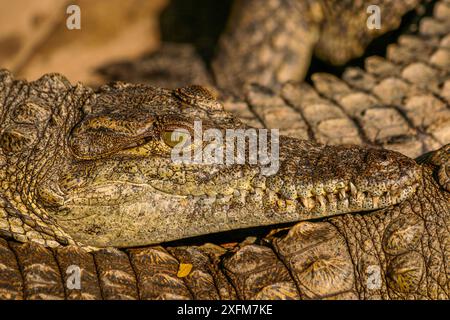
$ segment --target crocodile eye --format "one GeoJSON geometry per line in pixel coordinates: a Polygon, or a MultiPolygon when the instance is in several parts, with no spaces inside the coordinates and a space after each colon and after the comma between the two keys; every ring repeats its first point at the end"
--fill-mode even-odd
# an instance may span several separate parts
{"type": "Polygon", "coordinates": [[[182,129],[178,129],[176,130],[167,130],[162,132],[161,137],[164,143],[168,146],[172,148],[176,146],[182,147],[182,148],[186,147],[191,144],[191,137],[189,131],[182,129]]]}

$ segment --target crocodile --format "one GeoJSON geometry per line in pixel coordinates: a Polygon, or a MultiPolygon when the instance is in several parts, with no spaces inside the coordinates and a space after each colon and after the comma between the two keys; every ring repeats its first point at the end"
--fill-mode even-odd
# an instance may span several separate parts
{"type": "MultiPolygon", "coordinates": [[[[99,246],[98,238],[103,226],[85,229],[88,237],[79,242],[66,231],[77,228],[75,219],[65,221],[64,216],[88,210],[82,202],[57,213],[62,200],[60,187],[74,190],[87,181],[105,182],[104,178],[129,178],[136,175],[133,160],[113,165],[111,160],[148,157],[150,149],[164,152],[162,141],[155,145],[154,137],[135,135],[157,119],[170,107],[166,103],[184,107],[203,117],[207,105],[217,127],[247,127],[225,112],[206,90],[196,86],[173,91],[140,85],[118,84],[102,88],[96,93],[81,85],[71,86],[62,76],[50,75],[32,83],[13,80],[9,72],[2,72],[1,149],[0,159],[2,186],[2,237],[0,241],[0,263],[3,271],[0,275],[1,298],[52,299],[130,299],[181,298],[212,299],[316,298],[449,299],[448,267],[449,145],[420,157],[416,164],[395,152],[357,147],[327,146],[285,137],[281,138],[282,155],[297,154],[301,148],[322,148],[332,161],[348,166],[347,171],[357,177],[364,169],[362,165],[368,158],[376,162],[373,168],[387,166],[386,170],[363,173],[363,180],[374,182],[371,192],[387,182],[406,182],[400,191],[407,192],[376,209],[374,198],[346,211],[376,210],[366,213],[360,212],[328,218],[324,215],[345,213],[331,210],[313,212],[320,221],[306,221],[263,237],[247,240],[238,245],[185,245],[169,244],[131,248],[93,250],[82,243],[99,246]],[[65,272],[73,264],[82,268],[82,290],[73,290],[64,285],[70,276],[65,272]],[[129,106],[145,105],[154,107],[152,100],[164,108],[150,115],[141,108],[132,112],[129,106]],[[95,172],[99,167],[84,164],[104,162],[106,166],[119,172],[95,172]],[[25,151],[29,157],[9,156],[25,151]],[[43,162],[45,170],[32,165],[43,162]],[[405,175],[390,180],[399,171],[405,175]],[[347,156],[356,163],[344,163],[347,156]],[[361,155],[369,156],[361,162],[361,155]]],[[[320,74],[316,79],[326,79],[315,90],[305,84],[287,83],[280,92],[254,85],[245,101],[229,101],[225,103],[252,122],[266,127],[297,116],[280,131],[302,132],[317,142],[342,144],[344,136],[334,141],[332,135],[323,134],[320,124],[334,118],[311,120],[306,109],[311,104],[329,106],[347,116],[342,98],[349,95],[352,108],[359,102],[351,91],[356,88],[369,97],[380,76],[392,77],[392,64],[383,64],[371,82],[363,72],[354,68],[344,80],[320,74]],[[276,104],[282,112],[267,107],[276,104]]],[[[432,131],[438,126],[444,134],[448,129],[441,117],[433,117],[429,123],[417,125],[426,115],[403,112],[402,105],[405,95],[424,102],[435,97],[441,104],[438,110],[445,118],[449,108],[445,74],[439,77],[432,95],[427,84],[401,79],[407,86],[401,97],[390,94],[389,98],[400,99],[399,107],[393,108],[412,130],[406,140],[421,151],[443,144],[432,131]]],[[[366,105],[348,120],[355,125],[360,144],[384,146],[391,139],[368,139],[364,134],[363,116],[377,109],[375,105],[366,105]]],[[[100,197],[92,196],[94,190],[114,198],[109,186],[105,189],[84,189],[78,196],[99,205],[100,197]]],[[[295,206],[304,206],[303,219],[310,205],[317,209],[332,195],[315,197],[313,203],[300,201],[295,206]]],[[[290,193],[285,188],[271,205],[286,214],[288,201],[279,201],[290,193]]],[[[431,44],[425,55],[445,48],[445,42],[431,38],[431,44]]],[[[122,237],[117,247],[140,245],[122,237]]],[[[328,182],[340,176],[340,168],[335,168],[328,182]]],[[[173,177],[170,172],[157,172],[159,178],[173,177]]],[[[117,188],[133,201],[138,201],[125,189],[117,188]]],[[[325,174],[317,177],[320,185],[327,179],[325,174]]],[[[334,165],[323,162],[323,167],[329,171],[334,165]]],[[[403,136],[395,136],[395,142],[404,142],[403,136]]],[[[344,197],[351,197],[351,184],[344,197]]],[[[119,238],[133,230],[123,230],[119,238]]],[[[175,123],[180,124],[179,109],[175,123]]],[[[434,25],[441,36],[444,32],[434,25]]],[[[381,89],[376,97],[383,98],[381,89]]],[[[372,195],[366,190],[365,199],[372,195]]]]}
{"type": "Polygon", "coordinates": [[[261,166],[249,163],[231,165],[187,163],[181,165],[172,161],[169,151],[174,147],[173,133],[176,128],[191,128],[195,119],[201,119],[206,126],[222,129],[250,129],[222,107],[207,89],[195,85],[175,90],[122,83],[107,85],[95,91],[80,84],[72,85],[61,75],[49,74],[33,82],[17,80],[4,69],[1,73],[1,144],[0,295],[7,299],[128,299],[238,298],[243,299],[360,298],[449,299],[449,156],[450,144],[414,160],[394,151],[354,145],[323,145],[286,136],[279,136],[279,171],[268,177],[261,175],[261,166]],[[230,246],[213,244],[171,245],[171,240],[224,231],[298,221],[302,222],[277,230],[262,238],[248,239],[239,245],[230,246]],[[72,268],[80,268],[82,286],[78,289],[67,285],[72,268]]]}
{"type": "MultiPolygon", "coordinates": [[[[215,129],[223,132],[253,130],[228,113],[207,89],[199,86],[190,86],[174,90],[122,83],[106,85],[95,92],[80,84],[73,87],[63,76],[48,74],[34,82],[16,80],[6,70],[1,73],[3,103],[0,141],[2,149],[2,184],[3,212],[1,233],[20,241],[33,241],[50,246],[81,243],[93,246],[133,247],[240,228],[310,219],[343,213],[377,209],[396,204],[409,197],[417,187],[419,177],[418,168],[412,160],[394,151],[343,145],[328,146],[286,136],[273,137],[274,133],[263,129],[258,140],[269,139],[270,158],[278,164],[272,171],[259,161],[253,161],[244,154],[242,161],[220,162],[175,161],[174,154],[180,128],[195,137],[195,122],[202,122],[204,130],[215,129]]],[[[240,146],[235,136],[231,142],[218,142],[226,154],[250,151],[250,137],[240,146]]],[[[259,144],[258,155],[263,152],[259,144]]]]}
{"type": "MultiPolygon", "coordinates": [[[[400,35],[396,43],[388,44],[385,57],[371,56],[364,59],[363,66],[348,66],[338,75],[321,72],[313,73],[308,82],[291,81],[270,87],[254,84],[247,86],[243,95],[230,94],[215,81],[216,77],[199,57],[192,46],[185,44],[164,44],[161,51],[136,60],[105,66],[99,70],[108,80],[150,84],[173,88],[193,83],[202,85],[217,91],[224,103],[225,109],[234,113],[247,124],[255,127],[278,128],[282,134],[326,144],[352,143],[379,146],[397,151],[414,158],[450,142],[450,82],[449,78],[450,44],[450,10],[448,1],[439,1],[434,5],[432,15],[422,18],[418,24],[416,33],[400,35]]],[[[227,63],[222,70],[229,70],[227,63]]]]}

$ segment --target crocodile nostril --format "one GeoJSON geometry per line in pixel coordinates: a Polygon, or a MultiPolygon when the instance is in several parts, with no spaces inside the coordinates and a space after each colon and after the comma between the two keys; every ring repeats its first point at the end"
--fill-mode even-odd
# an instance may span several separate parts
{"type": "Polygon", "coordinates": [[[385,160],[386,162],[389,158],[387,154],[386,153],[382,153],[379,155],[379,159],[384,162],[385,160]]]}
{"type": "Polygon", "coordinates": [[[369,153],[368,159],[372,159],[372,160],[377,162],[383,165],[389,165],[390,161],[393,158],[390,156],[390,152],[385,150],[376,150],[376,151],[369,153]]]}

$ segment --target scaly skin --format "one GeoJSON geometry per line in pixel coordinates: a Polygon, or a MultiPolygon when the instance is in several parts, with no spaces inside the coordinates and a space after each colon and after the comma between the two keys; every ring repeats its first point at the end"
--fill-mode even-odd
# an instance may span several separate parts
{"type": "MultiPolygon", "coordinates": [[[[342,174],[362,175],[361,187],[365,181],[373,181],[372,188],[392,184],[402,188],[402,180],[407,183],[411,174],[417,185],[410,196],[398,197],[398,204],[366,214],[349,214],[314,222],[300,222],[285,235],[281,231],[261,239],[252,239],[232,248],[213,245],[166,247],[156,246],[125,250],[105,249],[90,253],[80,245],[60,246],[58,242],[74,244],[71,238],[80,221],[89,223],[90,219],[70,220],[59,227],[52,223],[64,221],[57,215],[83,214],[82,210],[73,206],[64,212],[57,211],[61,195],[82,201],[90,194],[75,191],[110,178],[113,186],[96,192],[98,202],[118,186],[117,178],[130,181],[143,176],[136,175],[136,168],[141,173],[154,168],[148,161],[164,158],[164,145],[155,136],[158,130],[152,128],[150,137],[143,140],[137,133],[147,132],[151,118],[158,116],[160,126],[163,119],[170,119],[172,109],[179,125],[181,115],[209,115],[216,125],[232,126],[241,124],[231,116],[219,109],[220,105],[199,87],[174,91],[122,84],[101,89],[97,94],[80,85],[72,87],[59,75],[46,76],[34,83],[13,80],[8,72],[2,72],[2,125],[2,172],[2,223],[8,223],[1,235],[12,240],[0,239],[0,297],[8,299],[118,299],[195,298],[199,299],[266,298],[274,299],[323,298],[354,298],[449,299],[448,267],[449,247],[449,145],[434,154],[420,158],[420,166],[394,152],[356,147],[321,147],[312,143],[289,138],[281,139],[281,155],[296,161],[314,159],[314,151],[321,148],[324,156],[316,165],[317,172],[305,169],[304,175],[322,182],[331,181],[342,174]],[[65,271],[72,265],[82,268],[81,290],[70,289],[65,284],[70,274],[65,271]],[[179,271],[187,266],[192,268],[187,274],[179,271]],[[103,133],[101,144],[93,139],[103,133]],[[299,152],[303,148],[312,154],[303,155],[299,152]],[[141,112],[145,105],[153,112],[141,112]],[[157,103],[157,108],[151,108],[151,101],[157,103]],[[198,106],[187,106],[187,100],[198,106]],[[58,246],[56,250],[44,246],[58,246]]],[[[120,224],[119,245],[129,245],[129,235],[135,240],[130,224],[120,224]]],[[[108,214],[109,223],[118,218],[113,208],[99,207],[97,201],[91,208],[108,214]]],[[[176,218],[156,223],[163,228],[168,224],[177,225],[182,207],[173,210],[176,218]]],[[[87,244],[98,245],[98,229],[89,235],[90,227],[84,240],[93,234],[87,244]]],[[[281,171],[279,179],[292,182],[293,174],[281,171]]],[[[128,191],[129,203],[137,200],[130,191],[122,187],[122,192],[128,191]]],[[[265,214],[252,202],[252,213],[265,214]]],[[[166,192],[161,199],[174,199],[166,192]]],[[[272,219],[289,213],[277,212],[272,219]]],[[[122,203],[123,198],[106,200],[122,203]]],[[[166,202],[157,201],[158,210],[166,202]]],[[[161,170],[163,177],[174,177],[161,170]]],[[[284,190],[280,196],[290,195],[284,190]]]]}
{"type": "MultiPolygon", "coordinates": [[[[344,298],[445,299],[449,298],[449,175],[449,145],[440,150],[421,159],[419,186],[412,197],[394,206],[367,214],[343,215],[317,222],[301,222],[291,229],[287,235],[280,233],[265,238],[248,241],[230,250],[213,245],[166,247],[149,247],[119,251],[110,249],[89,253],[79,246],[61,247],[51,250],[32,242],[24,244],[0,239],[0,297],[33,299],[52,298],[85,299],[144,298],[195,298],[199,299],[218,298],[322,298],[329,299],[344,298]],[[65,270],[72,264],[82,267],[82,290],[71,290],[64,286],[68,276],[65,270]],[[177,272],[183,266],[179,263],[194,265],[187,277],[178,277],[177,272]],[[381,280],[378,284],[375,277],[378,273],[381,280]]],[[[265,125],[280,123],[281,115],[288,110],[296,110],[290,102],[298,102],[300,110],[305,110],[311,102],[323,101],[313,95],[305,99],[294,94],[294,100],[286,100],[285,89],[282,95],[256,87],[253,91],[257,98],[247,103],[232,101],[232,106],[252,115],[249,119],[265,125]],[[281,97],[285,104],[280,105],[280,112],[265,112],[264,101],[279,102],[281,97]],[[260,112],[253,112],[255,105],[260,112]]],[[[431,134],[440,125],[444,132],[449,128],[437,117],[433,117],[434,122],[422,124],[424,128],[405,140],[410,145],[422,145],[424,149],[407,148],[414,151],[430,148],[429,139],[423,139],[423,133],[431,134]]],[[[342,106],[343,98],[353,93],[342,89],[341,83],[333,81],[331,86],[318,86],[319,91],[326,96],[327,105],[334,108],[342,106]]],[[[335,139],[320,132],[321,126],[306,117],[307,134],[311,134],[314,140],[325,141],[335,139]]],[[[353,70],[357,76],[344,78],[353,87],[373,90],[374,81],[367,81],[367,73],[362,80],[357,70],[353,70]]],[[[375,77],[375,84],[394,70],[382,61],[375,77]]],[[[403,91],[412,103],[417,100],[412,89],[417,86],[406,80],[408,91],[403,91]]],[[[420,123],[421,114],[414,115],[414,105],[404,105],[402,100],[399,107],[409,106],[407,116],[420,123]]],[[[437,97],[447,97],[444,82],[437,80],[437,97]]],[[[445,40],[433,56],[433,61],[438,61],[445,49],[445,40]]],[[[429,22],[431,29],[440,32],[439,23],[429,22]]],[[[358,143],[380,144],[380,140],[363,140],[358,143]]],[[[403,58],[418,57],[400,49],[403,58]]],[[[6,206],[11,221],[17,212],[6,206]]],[[[287,90],[305,89],[290,83],[287,90]]],[[[6,162],[6,155],[0,153],[0,166],[6,162]]],[[[365,130],[365,123],[358,119],[357,123],[365,130]]],[[[329,83],[318,78],[316,85],[329,83]]],[[[363,110],[372,110],[375,106],[364,106],[363,110]]],[[[431,97],[423,96],[420,101],[428,101],[431,97]]],[[[433,89],[434,83],[428,84],[422,84],[433,89]]],[[[380,97],[384,97],[382,90],[377,90],[380,97]]],[[[389,94],[388,98],[399,98],[389,94]]],[[[444,107],[442,115],[449,109],[444,107]]],[[[337,136],[336,143],[343,138],[337,136]]],[[[1,120],[5,114],[2,109],[1,120]]]]}
{"type": "Polygon", "coordinates": [[[238,95],[242,94],[246,85],[253,82],[273,88],[278,85],[292,80],[301,81],[306,74],[313,54],[333,64],[341,65],[354,58],[361,56],[369,43],[376,37],[399,26],[403,15],[418,5],[421,1],[415,0],[396,1],[392,0],[366,1],[362,0],[318,0],[309,1],[287,0],[272,0],[263,2],[256,0],[242,0],[235,3],[227,29],[220,40],[217,50],[217,56],[213,63],[213,68],[218,85],[238,95]],[[381,29],[368,28],[367,23],[371,12],[367,13],[367,8],[372,5],[380,7],[381,29]]]}
{"type": "Polygon", "coordinates": [[[60,247],[52,250],[32,242],[23,244],[13,241],[0,240],[0,298],[7,299],[245,299],[450,299],[449,267],[450,247],[450,174],[450,144],[443,148],[419,159],[422,176],[419,187],[414,196],[397,205],[365,214],[348,214],[313,222],[300,222],[288,230],[282,230],[263,238],[249,239],[238,245],[224,247],[208,243],[188,246],[151,246],[143,248],[122,250],[106,249],[89,253],[79,246],[60,247]],[[65,285],[71,274],[65,271],[72,265],[81,267],[81,290],[71,289],[65,285]],[[179,272],[185,267],[192,267],[187,273],[179,272]]]}
{"type": "Polygon", "coordinates": [[[260,165],[250,163],[229,165],[177,164],[171,158],[172,147],[165,137],[178,127],[193,130],[194,120],[202,120],[205,128],[244,129],[244,125],[230,114],[203,88],[194,86],[173,91],[141,85],[118,84],[104,87],[95,93],[81,85],[72,86],[60,75],[47,75],[34,82],[15,81],[7,71],[2,71],[2,120],[1,124],[2,178],[1,233],[20,241],[32,241],[51,246],[76,242],[95,247],[126,247],[139,246],[234,229],[310,219],[350,212],[383,208],[403,201],[416,190],[421,174],[415,162],[396,152],[351,146],[325,146],[282,136],[279,142],[279,171],[266,177],[260,165]]]}
{"type": "MultiPolygon", "coordinates": [[[[325,144],[337,144],[350,143],[381,147],[397,151],[414,158],[450,142],[450,82],[449,78],[450,44],[450,8],[448,2],[440,1],[434,5],[433,16],[423,18],[417,27],[418,33],[400,35],[397,43],[388,45],[385,58],[374,56],[365,59],[364,68],[348,67],[340,77],[324,73],[316,73],[311,76],[312,84],[291,82],[281,84],[279,88],[249,85],[244,97],[225,98],[225,109],[234,113],[247,124],[255,127],[278,128],[282,134],[325,144]]],[[[210,76],[201,72],[207,69],[189,46],[169,45],[150,57],[114,66],[105,67],[104,72],[110,79],[174,87],[194,83],[213,86],[218,84],[208,80],[210,76]],[[160,74],[166,75],[165,80],[160,82],[160,74]]]]}

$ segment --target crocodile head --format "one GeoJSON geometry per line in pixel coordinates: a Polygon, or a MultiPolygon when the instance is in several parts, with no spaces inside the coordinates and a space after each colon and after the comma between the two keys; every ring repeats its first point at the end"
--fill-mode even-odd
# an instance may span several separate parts
{"type": "MultiPolygon", "coordinates": [[[[420,170],[414,161],[396,152],[355,146],[325,146],[291,138],[251,129],[270,142],[268,148],[277,169],[267,173],[268,164],[251,162],[251,152],[243,151],[243,163],[201,163],[194,161],[176,162],[173,158],[173,149],[178,146],[180,132],[184,143],[191,132],[195,136],[195,121],[201,121],[204,129],[216,129],[215,133],[247,133],[252,131],[223,109],[220,103],[205,88],[194,86],[173,90],[119,83],[102,87],[96,93],[80,85],[72,86],[59,75],[48,75],[34,82],[13,81],[8,73],[2,72],[1,90],[0,175],[2,179],[0,203],[0,232],[21,241],[34,240],[50,246],[74,241],[97,247],[111,246],[120,247],[138,246],[233,229],[319,218],[343,213],[364,211],[382,208],[401,202],[415,192],[420,180],[420,170]]],[[[239,144],[236,140],[229,144],[215,141],[226,151],[239,144]]],[[[249,148],[251,143],[249,137],[240,147],[249,148]]]]}

